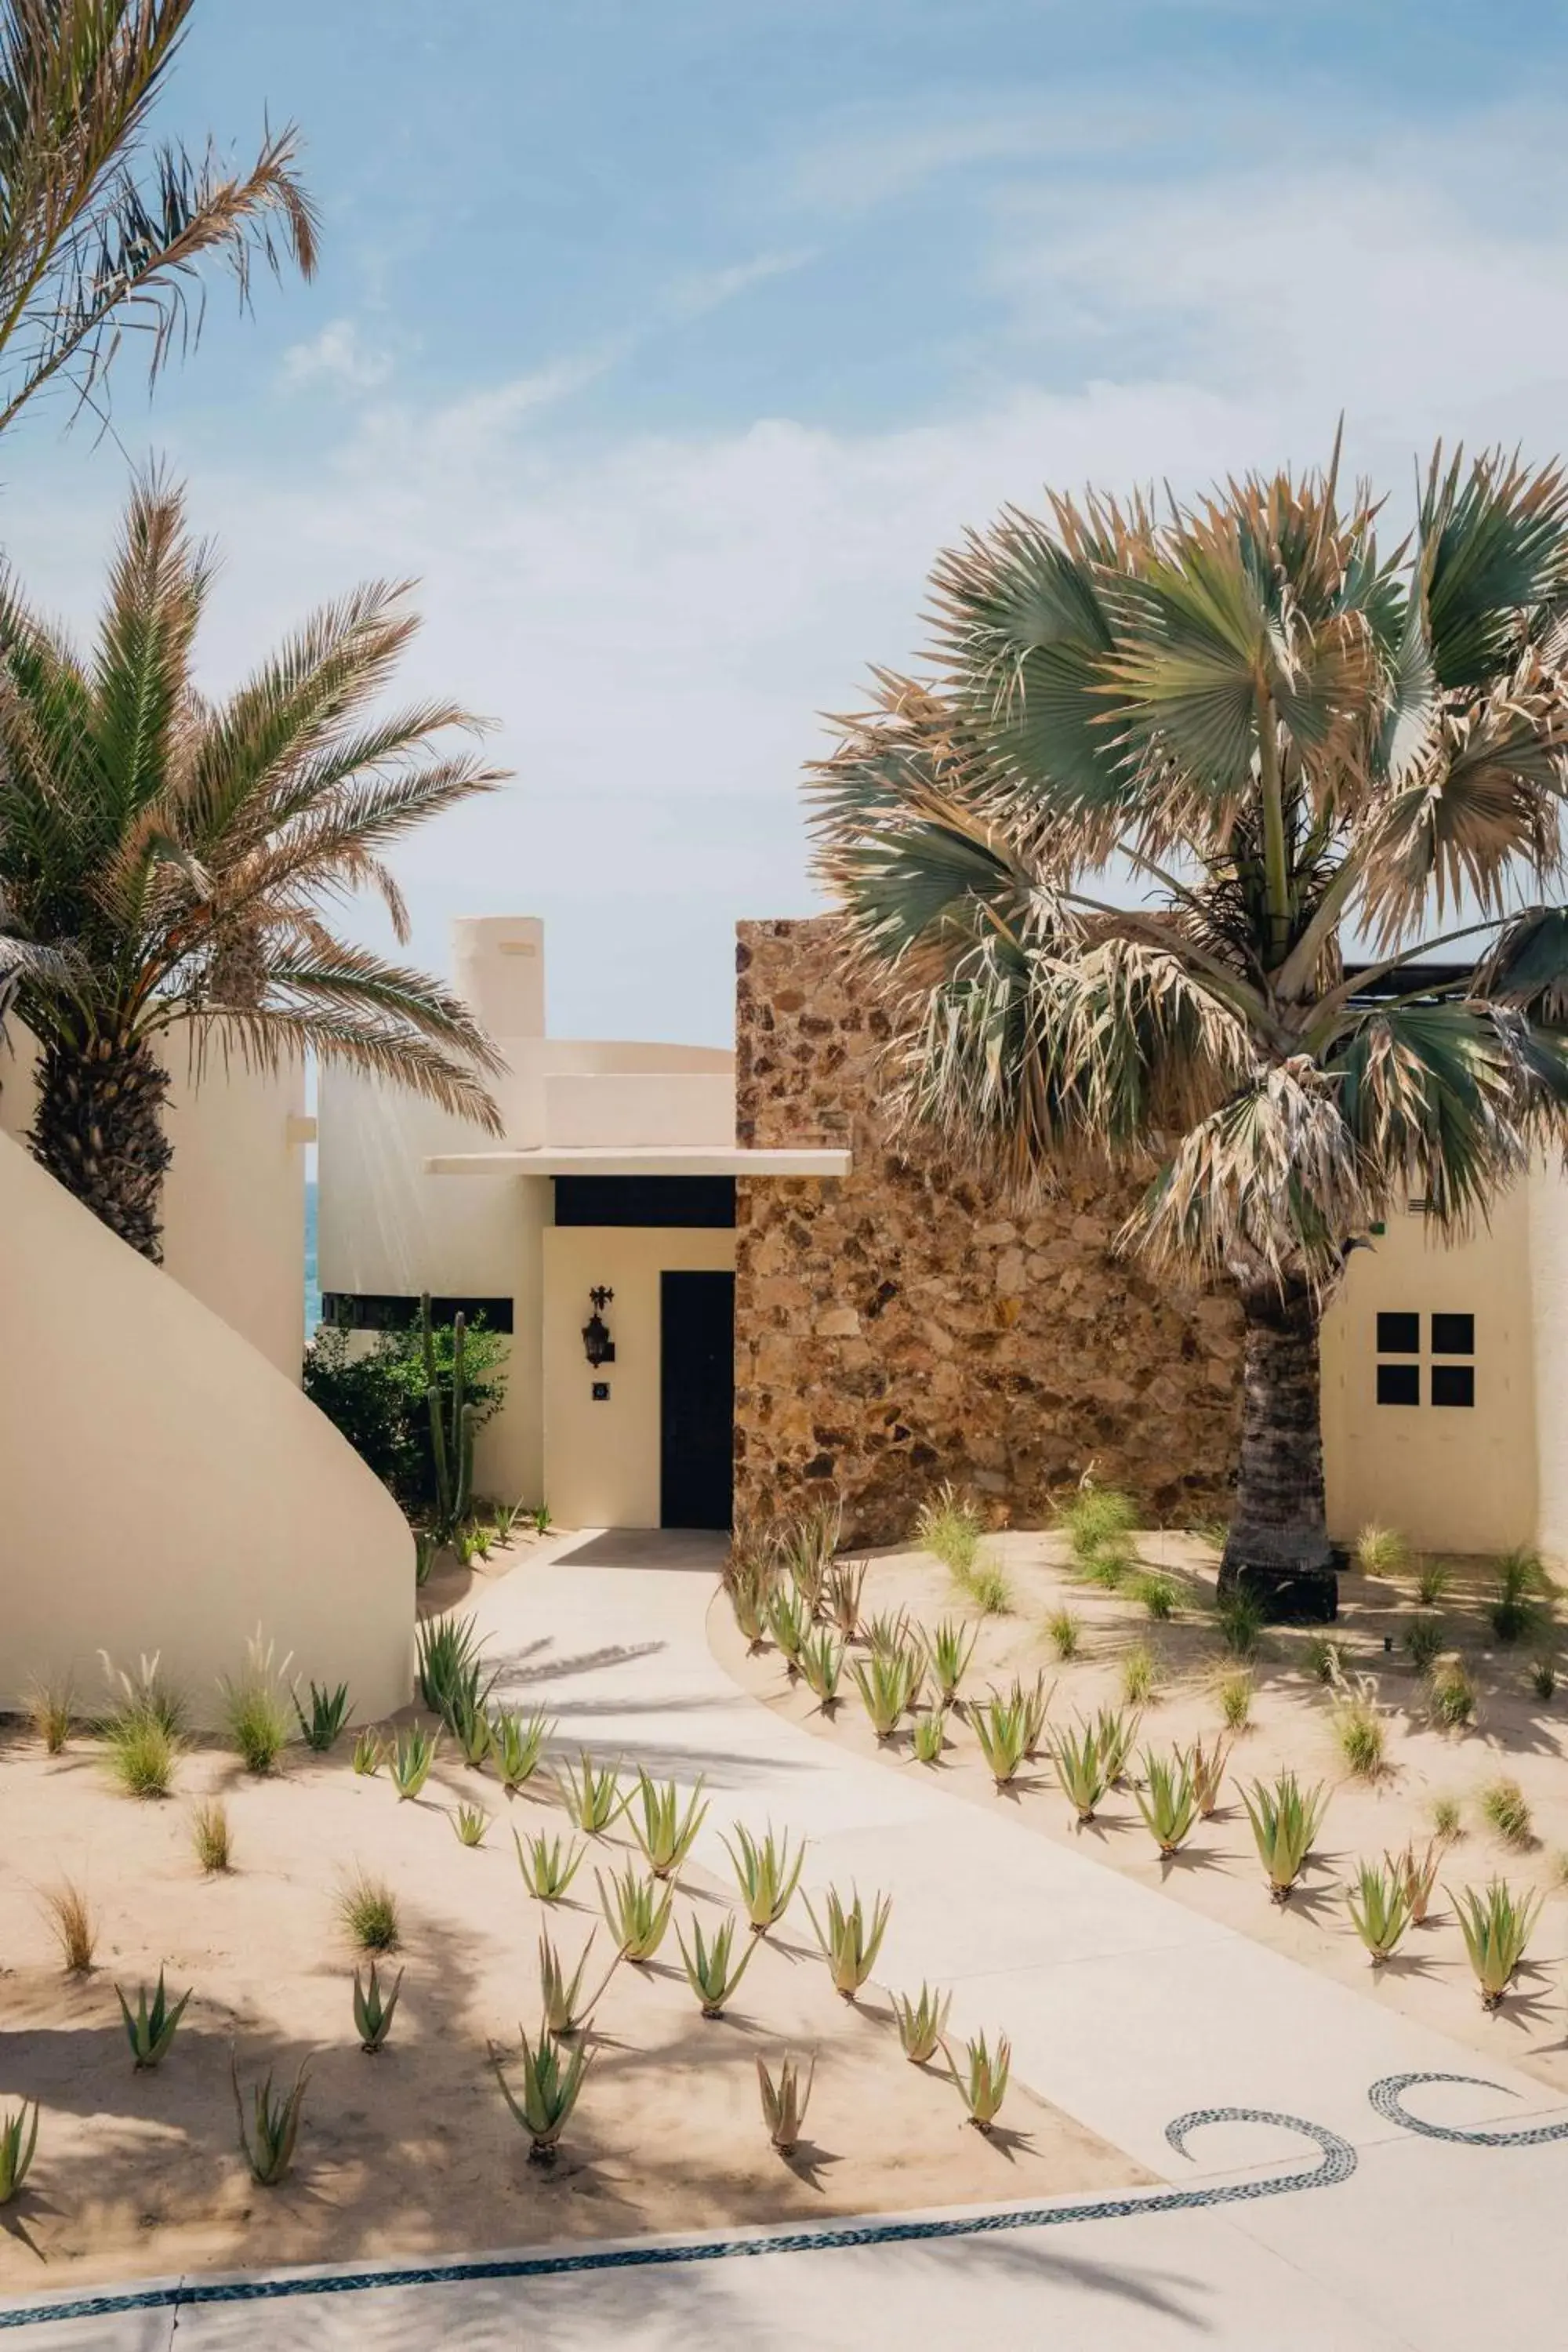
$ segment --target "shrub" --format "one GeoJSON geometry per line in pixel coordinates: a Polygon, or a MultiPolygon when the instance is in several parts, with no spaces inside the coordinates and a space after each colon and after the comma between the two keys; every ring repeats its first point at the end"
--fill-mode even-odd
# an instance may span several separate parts
{"type": "Polygon", "coordinates": [[[171,2045],[191,1995],[189,1988],[171,2008],[167,2000],[163,1969],[161,1966],[154,1995],[150,2005],[145,1984],[139,1988],[137,2007],[133,2013],[121,1987],[115,1987],[135,2071],[155,2070],[171,2045]]]}
{"type": "Polygon", "coordinates": [[[778,2082],[774,2082],[760,2054],[755,2061],[763,2117],[773,2146],[783,2155],[792,2154],[798,2145],[815,2078],[815,2055],[802,2087],[798,2063],[786,2054],[780,2061],[778,2082]]]}
{"type": "Polygon", "coordinates": [[[36,2153],[40,2111],[37,2099],[31,2103],[31,2121],[29,2126],[28,2103],[25,2098],[17,2110],[0,2114],[0,2207],[11,2202],[24,2184],[36,2153]]]}
{"type": "Polygon", "coordinates": [[[1078,1733],[1063,1731],[1052,1741],[1051,1753],[1059,1781],[1080,1823],[1091,1820],[1109,1786],[1109,1777],[1095,1728],[1087,1725],[1078,1733]]]}
{"type": "Polygon", "coordinates": [[[1550,1654],[1542,1654],[1531,1662],[1530,1672],[1530,1683],[1535,1696],[1543,1703],[1549,1703],[1554,1695],[1557,1685],[1557,1671],[1554,1659],[1550,1654]]]}
{"type": "Polygon", "coordinates": [[[826,1607],[828,1580],[843,1529],[843,1506],[837,1497],[828,1497],[784,1519],[772,1532],[770,1549],[779,1567],[794,1584],[812,1621],[826,1607]]]}
{"type": "Polygon", "coordinates": [[[520,2029],[522,2077],[521,2097],[515,2095],[507,2082],[500,2056],[492,2049],[491,2061],[501,2093],[514,2119],[530,2138],[530,2161],[547,2163],[553,2160],[559,2138],[576,2104],[589,2063],[587,2048],[580,2043],[564,2061],[560,2039],[545,2030],[535,2045],[520,2029]]]}
{"type": "Polygon", "coordinates": [[[1468,1886],[1456,1897],[1449,1889],[1484,2005],[1489,2010],[1499,2008],[1527,1951],[1529,1940],[1540,1911],[1542,1897],[1531,1891],[1516,1899],[1507,1883],[1493,1879],[1484,1895],[1468,1886]]]}
{"type": "Polygon", "coordinates": [[[1120,1489],[1100,1486],[1086,1478],[1057,1512],[1058,1524],[1067,1537],[1073,1559],[1081,1570],[1091,1570],[1108,1556],[1124,1563],[1131,1563],[1131,1539],[1138,1526],[1139,1512],[1131,1498],[1120,1489]]]}
{"type": "Polygon", "coordinates": [[[1253,1655],[1258,1645],[1264,1622],[1260,1606],[1249,1588],[1237,1583],[1219,1595],[1215,1603],[1215,1621],[1222,1644],[1233,1656],[1245,1659],[1253,1655]]]}
{"type": "Polygon", "coordinates": [[[1249,1719],[1254,1691],[1253,1676],[1247,1670],[1237,1670],[1223,1675],[1216,1688],[1222,1720],[1226,1727],[1233,1732],[1238,1732],[1246,1727],[1249,1719]]]}
{"type": "Polygon", "coordinates": [[[387,1883],[359,1873],[342,1889],[336,1901],[340,1919],[353,1944],[364,1952],[391,1953],[400,1947],[400,1930],[396,1899],[387,1883]]]}
{"type": "MultiPolygon", "coordinates": [[[[322,1327],[304,1356],[303,1392],[325,1413],[406,1509],[428,1511],[437,1502],[437,1485],[421,1334],[416,1326],[404,1332],[380,1334],[369,1350],[355,1353],[349,1332],[322,1327]]],[[[507,1339],[476,1320],[466,1323],[464,1337],[464,1388],[476,1431],[492,1418],[504,1399],[507,1339]]],[[[444,1425],[451,1423],[455,1329],[449,1322],[434,1328],[439,1411],[444,1425]]]]}
{"type": "Polygon", "coordinates": [[[1347,1906],[1354,1927],[1375,1968],[1389,1958],[1402,1939],[1412,1916],[1405,1887],[1398,1872],[1391,1867],[1363,1863],[1359,1867],[1356,1884],[1347,1894],[1347,1906]]]}
{"type": "Polygon", "coordinates": [[[426,1784],[439,1748],[439,1736],[432,1737],[418,1726],[401,1727],[387,1759],[389,1773],[400,1801],[417,1800],[426,1784]]]}
{"type": "Polygon", "coordinates": [[[705,2020],[718,2019],[735,1992],[758,1946],[758,1938],[747,1941],[738,1965],[731,1965],[735,1920],[728,1916],[708,1941],[699,1919],[692,1918],[692,1945],[689,1948],[678,1926],[677,1933],[686,1975],[705,2020]]]}
{"type": "Polygon", "coordinates": [[[1166,1760],[1146,1750],[1144,1759],[1144,1786],[1135,1792],[1141,1814],[1162,1855],[1168,1856],[1177,1852],[1190,1834],[1197,1816],[1197,1797],[1188,1759],[1179,1748],[1166,1760]]]}
{"type": "Polygon", "coordinates": [[[454,1730],[459,1750],[466,1764],[475,1771],[481,1771],[492,1753],[493,1738],[490,1717],[478,1706],[459,1713],[454,1730]]]}
{"type": "Polygon", "coordinates": [[[360,1971],[356,1966],[353,1981],[353,2018],[362,2050],[368,2054],[376,2054],[384,2046],[391,2030],[404,1976],[401,1969],[389,1996],[383,1997],[376,1963],[371,1960],[367,1985],[362,1986],[360,1971]]]}
{"type": "Polygon", "coordinates": [[[232,1869],[232,1838],[226,1808],[221,1801],[213,1800],[195,1807],[191,1819],[192,1842],[195,1855],[203,1871],[209,1874],[224,1874],[232,1869]]]}
{"type": "Polygon", "coordinates": [[[1137,1568],[1136,1555],[1129,1547],[1108,1543],[1079,1565],[1079,1580],[1114,1592],[1123,1590],[1133,1577],[1137,1568]]]}
{"type": "Polygon", "coordinates": [[[961,2074],[949,2059],[950,2073],[964,2104],[968,2121],[984,2134],[989,2134],[1005,2098],[1009,2081],[1011,2052],[1008,2039],[1000,2036],[994,2053],[988,2047],[984,2034],[965,2042],[965,2071],[961,2074]]]}
{"type": "MultiPolygon", "coordinates": [[[[641,1819],[632,1812],[629,1796],[626,1805],[635,1837],[655,1878],[664,1879],[677,1873],[689,1855],[709,1809],[702,1798],[703,1780],[700,1778],[682,1809],[678,1784],[673,1780],[659,1786],[639,1769],[637,1793],[641,1819]]],[[[577,1825],[594,1833],[586,1818],[577,1825]]]]}
{"type": "Polygon", "coordinates": [[[1474,1685],[1461,1660],[1454,1659],[1443,1665],[1434,1676],[1430,1685],[1429,1705],[1433,1718],[1445,1728],[1460,1729],[1474,1718],[1476,1702],[1474,1685]]]}
{"type": "Polygon", "coordinates": [[[1173,1617],[1177,1609],[1178,1589],[1173,1578],[1157,1573],[1150,1573],[1136,1577],[1131,1587],[1134,1597],[1141,1601],[1150,1619],[1158,1622],[1166,1622],[1173,1617]]]}
{"type": "Polygon", "coordinates": [[[1046,1629],[1058,1660],[1068,1664],[1077,1658],[1080,1652],[1082,1631],[1081,1620],[1070,1610],[1063,1608],[1052,1614],[1047,1621],[1046,1629]]]}
{"type": "Polygon", "coordinates": [[[1140,1643],[1127,1653],[1121,1664],[1121,1686],[1124,1704],[1131,1708],[1142,1708],[1152,1700],[1158,1685],[1159,1671],[1158,1662],[1147,1644],[1140,1643]]]}
{"type": "Polygon", "coordinates": [[[943,1618],[930,1635],[922,1636],[928,1671],[941,1706],[949,1706],[956,1700],[960,1684],[971,1662],[978,1636],[977,1630],[955,1619],[943,1618]]]}
{"type": "Polygon", "coordinates": [[[1445,1636],[1441,1621],[1433,1614],[1421,1613],[1413,1620],[1405,1635],[1405,1646],[1413,1666],[1418,1674],[1426,1675],[1430,1672],[1443,1650],[1445,1636]]]}
{"type": "Polygon", "coordinates": [[[451,1816],[455,1834],[461,1844],[468,1848],[477,1848],[482,1845],[489,1822],[489,1816],[482,1806],[459,1801],[451,1816]]]}
{"type": "Polygon", "coordinates": [[[1479,1802],[1484,1820],[1510,1845],[1522,1849],[1533,1843],[1532,1822],[1529,1805],[1517,1781],[1502,1776],[1487,1785],[1481,1791],[1479,1802]]]}
{"type": "MultiPolygon", "coordinates": [[[[621,1790],[616,1767],[597,1768],[588,1751],[583,1750],[574,1771],[558,1768],[554,1776],[563,1804],[573,1825],[593,1838],[602,1837],[630,1801],[630,1791],[621,1790]]],[[[644,1797],[645,1809],[652,1802],[654,1784],[647,1782],[644,1797]]]]}
{"type": "Polygon", "coordinates": [[[1440,1605],[1450,1588],[1453,1580],[1453,1570],[1448,1561],[1424,1559],[1419,1563],[1415,1580],[1417,1600],[1424,1608],[1436,1608],[1440,1605]]]}
{"type": "Polygon", "coordinates": [[[1243,1797],[1259,1857],[1276,1903],[1285,1902],[1302,1874],[1326,1810],[1327,1795],[1321,1784],[1303,1792],[1292,1772],[1282,1772],[1271,1788],[1256,1780],[1243,1797]]]}
{"type": "Polygon", "coordinates": [[[246,1671],[237,1678],[219,1677],[226,1722],[233,1745],[249,1771],[262,1777],[273,1772],[290,1733],[285,1703],[284,1683],[289,1661],[286,1657],[280,1667],[275,1665],[275,1644],[268,1643],[263,1647],[259,1627],[247,1644],[246,1671]]]}
{"type": "Polygon", "coordinates": [[[1094,1722],[1096,1737],[1108,1786],[1114,1787],[1123,1780],[1141,1718],[1136,1711],[1103,1706],[1097,1711],[1094,1722]]]}
{"type": "Polygon", "coordinates": [[[316,1753],[329,1752],[346,1726],[350,1706],[348,1684],[342,1682],[331,1690],[318,1685],[313,1679],[310,1683],[310,1713],[307,1718],[297,1691],[292,1692],[294,1710],[304,1744],[316,1753]]]}
{"type": "Polygon", "coordinates": [[[911,2063],[926,2064],[940,2045],[951,2007],[952,1994],[938,1996],[922,1981],[918,2000],[901,1993],[894,1995],[894,2010],[903,2054],[911,2063]]]}
{"type": "Polygon", "coordinates": [[[608,1883],[595,1871],[602,1909],[620,1958],[642,1966],[656,1955],[669,1925],[674,1888],[653,1878],[642,1878],[629,1864],[622,1874],[612,1873],[608,1883]]]}
{"type": "Polygon", "coordinates": [[[763,1934],[783,1917],[798,1884],[806,1848],[803,1841],[791,1862],[787,1836],[776,1846],[772,1828],[759,1843],[742,1823],[735,1826],[739,1851],[726,1837],[722,1842],[734,1869],[746,1915],[754,1934],[763,1934]]]}
{"type": "Polygon", "coordinates": [[[960,1496],[951,1481],[946,1481],[921,1506],[914,1525],[915,1540],[962,1580],[967,1577],[976,1562],[984,1523],[973,1503],[960,1496]]]}
{"type": "Polygon", "coordinates": [[[1550,1586],[1540,1559],[1532,1553],[1517,1549],[1500,1558],[1486,1613],[1495,1637],[1502,1643],[1512,1644],[1537,1625],[1544,1612],[1550,1586]]]}
{"type": "Polygon", "coordinates": [[[1447,1842],[1457,1839],[1463,1834],[1461,1808],[1458,1801],[1450,1795],[1440,1795],[1432,1801],[1431,1811],[1436,1836],[1447,1842]]]}
{"type": "Polygon", "coordinates": [[[184,1731],[185,1711],[183,1698],[163,1681],[161,1673],[161,1654],[142,1654],[135,1676],[115,1665],[106,1651],[98,1653],[110,1693],[110,1706],[103,1727],[107,1737],[112,1738],[117,1729],[132,1723],[152,1721],[163,1728],[172,1742],[178,1743],[184,1731]]]}
{"type": "Polygon", "coordinates": [[[1410,1549],[1404,1538],[1395,1531],[1375,1523],[1368,1523],[1361,1531],[1356,1540],[1354,1556],[1359,1572],[1369,1578],[1389,1578],[1402,1573],[1410,1565],[1410,1549]]]}
{"type": "Polygon", "coordinates": [[[1011,1588],[1001,1567],[982,1564],[977,1566],[963,1580],[963,1589],[984,1615],[1006,1615],[1012,1613],[1013,1604],[1011,1588]]]}
{"type": "Polygon", "coordinates": [[[416,1675],[420,1700],[455,1735],[465,1721],[483,1715],[495,1677],[483,1678],[481,1641],[478,1635],[475,1618],[443,1615],[422,1622],[416,1629],[416,1675]]]}
{"type": "Polygon", "coordinates": [[[829,1888],[825,1898],[826,1929],[807,1896],[805,1905],[820,1946],[827,1960],[832,1982],[844,2000],[852,2001],[868,1978],[881,1947],[890,1914],[891,1897],[878,1896],[868,1916],[856,1888],[847,1907],[836,1889],[829,1888]]]}
{"type": "Polygon", "coordinates": [[[238,2079],[237,2063],[231,2053],[231,2075],[241,2147],[253,2178],[259,2186],[275,2186],[284,2179],[293,2160],[309,2074],[309,2063],[302,2064],[293,2088],[286,2100],[274,2095],[271,2072],[252,2090],[250,2117],[247,2121],[238,2079]]]}
{"type": "Polygon", "coordinates": [[[58,1755],[65,1749],[74,1728],[74,1686],[68,1675],[58,1680],[34,1679],[27,1687],[25,1703],[28,1723],[48,1755],[58,1755]]]}
{"type": "Polygon", "coordinates": [[[107,1730],[110,1769],[124,1792],[142,1801],[160,1800],[170,1794],[180,1745],[175,1738],[155,1716],[127,1716],[111,1719],[107,1730]]]}
{"type": "Polygon", "coordinates": [[[531,1895],[542,1903],[552,1904],[562,1900],[586,1852],[585,1844],[578,1843],[567,1849],[559,1836],[550,1841],[542,1832],[531,1836],[526,1849],[515,1829],[513,1834],[520,1870],[531,1895]]]}
{"type": "Polygon", "coordinates": [[[1386,1732],[1375,1702],[1374,1688],[1370,1677],[1357,1677],[1357,1687],[1343,1686],[1334,1707],[1335,1739],[1350,1772],[1362,1778],[1375,1778],[1384,1769],[1386,1732]]]}

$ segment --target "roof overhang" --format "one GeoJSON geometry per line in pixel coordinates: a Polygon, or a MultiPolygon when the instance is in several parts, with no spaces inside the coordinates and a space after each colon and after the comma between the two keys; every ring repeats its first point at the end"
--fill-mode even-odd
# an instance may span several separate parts
{"type": "Polygon", "coordinates": [[[843,1177],[850,1171],[850,1154],[845,1150],[801,1149],[755,1150],[719,1145],[542,1147],[433,1155],[424,1161],[425,1171],[436,1175],[494,1177],[590,1175],[594,1176],[755,1177],[820,1179],[843,1177]]]}

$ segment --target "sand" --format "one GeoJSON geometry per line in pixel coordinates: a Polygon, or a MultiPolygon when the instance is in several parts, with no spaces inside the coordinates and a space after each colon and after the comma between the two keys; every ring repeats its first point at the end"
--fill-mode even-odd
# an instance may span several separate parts
{"type": "MultiPolygon", "coordinates": [[[[952,2083],[905,2062],[880,1996],[851,2009],[833,1992],[799,1904],[758,1953],[727,2016],[704,2022],[685,1982],[673,1934],[651,1968],[617,1967],[593,2022],[594,2065],[554,2167],[532,2166],[489,2072],[486,2050],[536,2024],[540,1926],[574,1958],[599,1916],[591,1864],[621,1868],[636,1849],[617,1827],[551,1916],[525,1892],[510,1831],[568,1827],[542,1780],[509,1801],[495,1784],[443,1758],[421,1801],[399,1802],[387,1779],[354,1775],[347,1739],[325,1759],[291,1748],[279,1778],[258,1780],[213,1747],[186,1753],[170,1800],[137,1802],[112,1786],[98,1743],[81,1737],[57,1759],[15,1720],[0,1727],[0,2111],[25,2095],[43,2102],[38,2154],[26,2190],[0,2214],[0,2293],[42,2292],[129,2276],[369,2256],[405,2256],[1054,2195],[1139,2181],[1139,2168],[1016,2084],[993,2139],[967,2128],[952,2083]],[[350,2020],[353,1958],[336,1914],[337,1890],[356,1869],[387,1879],[401,1906],[405,1981],[390,2045],[374,2058],[359,2051],[350,2020]],[[247,2083],[271,2067],[283,2085],[309,2058],[310,2074],[296,2171],[277,2189],[254,2186],[237,2150],[230,2049],[247,2083]],[[819,2062],[805,2142],[789,2163],[771,2149],[761,2123],[753,2059],[789,2047],[819,2062]],[[114,1990],[153,1979],[163,1963],[172,1992],[195,1990],[170,2054],[157,2073],[133,2074],[114,1990]],[[86,1888],[99,1927],[96,1967],[83,1979],[66,1978],[38,1897],[68,1875],[86,1888]],[[217,1795],[229,1806],[237,1865],[229,1876],[204,1877],[190,1847],[192,1805],[217,1795]],[[459,1845],[449,1815],[458,1799],[482,1799],[495,1817],[482,1848],[459,1845]]],[[[680,1925],[721,1918],[727,1890],[693,1868],[674,1906],[680,1925]]],[[[601,1924],[591,1970],[610,1958],[601,1924]]]]}
{"type": "MultiPolygon", "coordinates": [[[[1463,1560],[1440,1611],[1448,1641],[1470,1670],[1479,1702],[1472,1728],[1447,1734],[1426,1720],[1426,1686],[1402,1653],[1415,1603],[1413,1580],[1344,1576],[1337,1636],[1348,1644],[1350,1672],[1373,1675],[1386,1730],[1386,1769],[1369,1781],[1348,1772],[1335,1741],[1332,1696],[1309,1672],[1305,1631],[1269,1628],[1255,1661],[1252,1721],[1235,1742],[1225,1803],[1175,1858],[1162,1862],[1129,1788],[1113,1791],[1093,1822],[1079,1829],[1047,1759],[1024,1768],[1011,1792],[995,1790],[967,1723],[951,1718],[952,1748],[934,1769],[913,1760],[907,1734],[879,1748],[852,1685],[829,1724],[805,1685],[788,1683],[775,1652],[749,1656],[722,1602],[710,1614],[710,1635],[720,1658],[741,1684],[806,1729],[902,1772],[935,1771],[943,1788],[1081,1852],[1461,2042],[1568,2089],[1562,1960],[1568,1948],[1568,1683],[1546,1702],[1528,1684],[1531,1661],[1557,1644],[1554,1626],[1510,1648],[1497,1643],[1482,1614],[1491,1564],[1463,1560]],[[1360,1862],[1431,1837],[1433,1801],[1441,1795],[1460,1801],[1462,1834],[1445,1851],[1431,1918],[1374,1970],[1348,1918],[1344,1892],[1360,1862]],[[1445,1887],[1484,1886],[1495,1875],[1542,1891],[1544,1906],[1516,1987],[1495,2014],[1482,2009],[1445,1887]],[[1303,1885],[1285,1906],[1270,1902],[1237,1788],[1287,1767],[1331,1791],[1322,1832],[1303,1885]],[[1512,1847],[1485,1822],[1479,1794],[1500,1776],[1518,1781],[1532,1815],[1530,1841],[1512,1847]]],[[[1013,1614],[984,1618],[964,1689],[984,1696],[988,1685],[1042,1670],[1057,1684],[1050,1720],[1072,1727],[1077,1714],[1121,1703],[1122,1662],[1143,1643],[1159,1661],[1160,1688],[1144,1711],[1138,1742],[1163,1750],[1220,1729],[1216,1679],[1237,1664],[1217,1642],[1212,1612],[1215,1552],[1196,1538],[1154,1533],[1138,1538],[1142,1559],[1178,1577],[1184,1596],[1179,1621],[1155,1625],[1136,1599],[1105,1592],[1073,1575],[1062,1538],[1011,1530],[985,1540],[1012,1585],[1013,1614]],[[1058,1663],[1045,1622],[1064,1608],[1082,1620],[1083,1654],[1058,1663]]],[[[873,1557],[865,1589],[865,1612],[906,1610],[919,1622],[975,1613],[939,1563],[918,1550],[873,1557]]]]}

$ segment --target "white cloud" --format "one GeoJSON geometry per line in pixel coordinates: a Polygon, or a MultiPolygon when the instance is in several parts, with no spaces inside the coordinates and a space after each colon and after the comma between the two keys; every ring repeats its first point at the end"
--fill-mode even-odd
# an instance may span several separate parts
{"type": "Polygon", "coordinates": [[[365,390],[383,384],[393,373],[392,354],[367,343],[355,321],[345,317],[328,322],[313,339],[289,348],[283,355],[281,373],[284,384],[290,389],[323,383],[352,390],[365,390]]]}
{"type": "Polygon", "coordinates": [[[671,318],[684,320],[704,315],[721,308],[758,285],[801,269],[815,258],[815,247],[763,252],[743,262],[689,274],[674,281],[667,295],[664,308],[671,318]]]}

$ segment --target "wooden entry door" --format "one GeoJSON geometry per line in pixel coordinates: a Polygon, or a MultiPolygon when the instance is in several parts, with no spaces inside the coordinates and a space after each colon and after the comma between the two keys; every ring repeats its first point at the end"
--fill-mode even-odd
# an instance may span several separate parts
{"type": "Polygon", "coordinates": [[[734,1276],[729,1271],[664,1271],[661,1275],[661,1525],[672,1528],[729,1528],[732,1507],[734,1377],[734,1276]]]}

